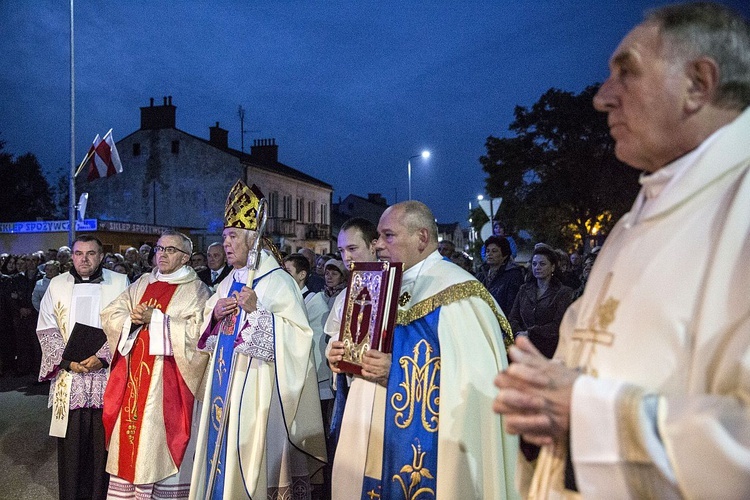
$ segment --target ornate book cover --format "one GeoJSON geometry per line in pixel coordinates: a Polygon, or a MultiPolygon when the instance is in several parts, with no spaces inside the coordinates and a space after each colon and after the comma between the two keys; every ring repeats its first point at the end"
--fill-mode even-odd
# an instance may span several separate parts
{"type": "Polygon", "coordinates": [[[385,353],[391,352],[393,330],[396,317],[403,267],[403,263],[375,262],[356,262],[352,264],[341,325],[340,338],[344,343],[344,358],[338,365],[342,371],[355,374],[361,374],[361,357],[368,349],[373,348],[385,353]]]}

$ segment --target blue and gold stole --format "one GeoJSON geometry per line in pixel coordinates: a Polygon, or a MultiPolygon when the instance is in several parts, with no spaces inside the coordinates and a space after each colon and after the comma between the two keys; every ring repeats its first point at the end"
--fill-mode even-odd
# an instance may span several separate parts
{"type": "MultiPolygon", "coordinates": [[[[213,458],[226,399],[230,388],[228,384],[229,375],[233,368],[232,364],[235,340],[242,325],[239,319],[242,311],[238,308],[237,312],[232,316],[224,318],[221,323],[214,355],[213,374],[210,402],[210,424],[208,428],[207,456],[206,465],[206,489],[207,487],[213,465],[213,458]]],[[[225,435],[222,439],[222,446],[213,486],[213,498],[219,499],[223,498],[224,479],[224,471],[226,460],[227,437],[225,428],[225,435]]],[[[227,296],[237,296],[245,284],[234,281],[227,296]]]]}
{"type": "Polygon", "coordinates": [[[380,478],[364,476],[362,498],[421,499],[435,498],[439,420],[440,373],[440,349],[438,333],[438,323],[440,307],[409,324],[396,326],[393,339],[392,361],[387,390],[382,474],[380,478]]]}

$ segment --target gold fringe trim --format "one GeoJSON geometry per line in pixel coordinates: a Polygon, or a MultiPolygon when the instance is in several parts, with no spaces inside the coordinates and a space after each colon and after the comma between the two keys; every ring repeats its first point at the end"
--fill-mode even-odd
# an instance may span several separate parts
{"type": "Polygon", "coordinates": [[[405,311],[399,310],[397,316],[397,324],[406,325],[426,316],[438,308],[469,297],[476,297],[484,301],[489,306],[496,318],[501,328],[506,348],[514,343],[514,337],[510,324],[503,314],[499,311],[491,294],[479,281],[473,280],[453,285],[422,301],[405,311]]]}

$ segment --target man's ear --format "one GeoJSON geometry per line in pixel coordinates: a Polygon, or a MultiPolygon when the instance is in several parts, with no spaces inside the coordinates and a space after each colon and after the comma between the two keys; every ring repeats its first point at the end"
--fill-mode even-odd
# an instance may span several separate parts
{"type": "Polygon", "coordinates": [[[428,228],[420,228],[417,233],[419,239],[418,248],[419,252],[423,252],[428,245],[430,240],[428,228]]]}
{"type": "Polygon", "coordinates": [[[373,239],[370,243],[368,247],[368,249],[371,253],[373,256],[377,254],[376,247],[376,246],[378,239],[373,239]]]}
{"type": "Polygon", "coordinates": [[[309,272],[305,270],[302,270],[301,273],[303,273],[302,282],[306,281],[308,276],[309,276],[309,272]]]}
{"type": "Polygon", "coordinates": [[[686,76],[689,81],[686,99],[686,111],[691,113],[699,110],[704,106],[713,102],[718,91],[720,75],[718,65],[714,60],[708,57],[701,57],[687,63],[686,70],[686,76]]]}

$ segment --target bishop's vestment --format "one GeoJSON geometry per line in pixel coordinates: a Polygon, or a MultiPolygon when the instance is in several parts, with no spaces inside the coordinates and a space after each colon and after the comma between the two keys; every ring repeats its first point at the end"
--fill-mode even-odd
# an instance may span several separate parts
{"type": "Polygon", "coordinates": [[[198,346],[211,353],[190,495],[193,499],[204,498],[210,477],[214,473],[213,498],[284,498],[297,488],[309,490],[309,477],[320,469],[325,461],[325,443],[312,348],[312,336],[299,287],[268,253],[262,252],[260,265],[252,282],[247,284],[248,268],[234,269],[206,304],[202,337],[198,346]],[[213,309],[219,299],[238,294],[244,285],[254,288],[258,298],[258,309],[249,315],[242,310],[218,322],[213,319],[213,309]],[[222,416],[225,422],[225,435],[220,438],[222,416]],[[213,456],[218,456],[218,467],[212,471],[213,456]]]}

